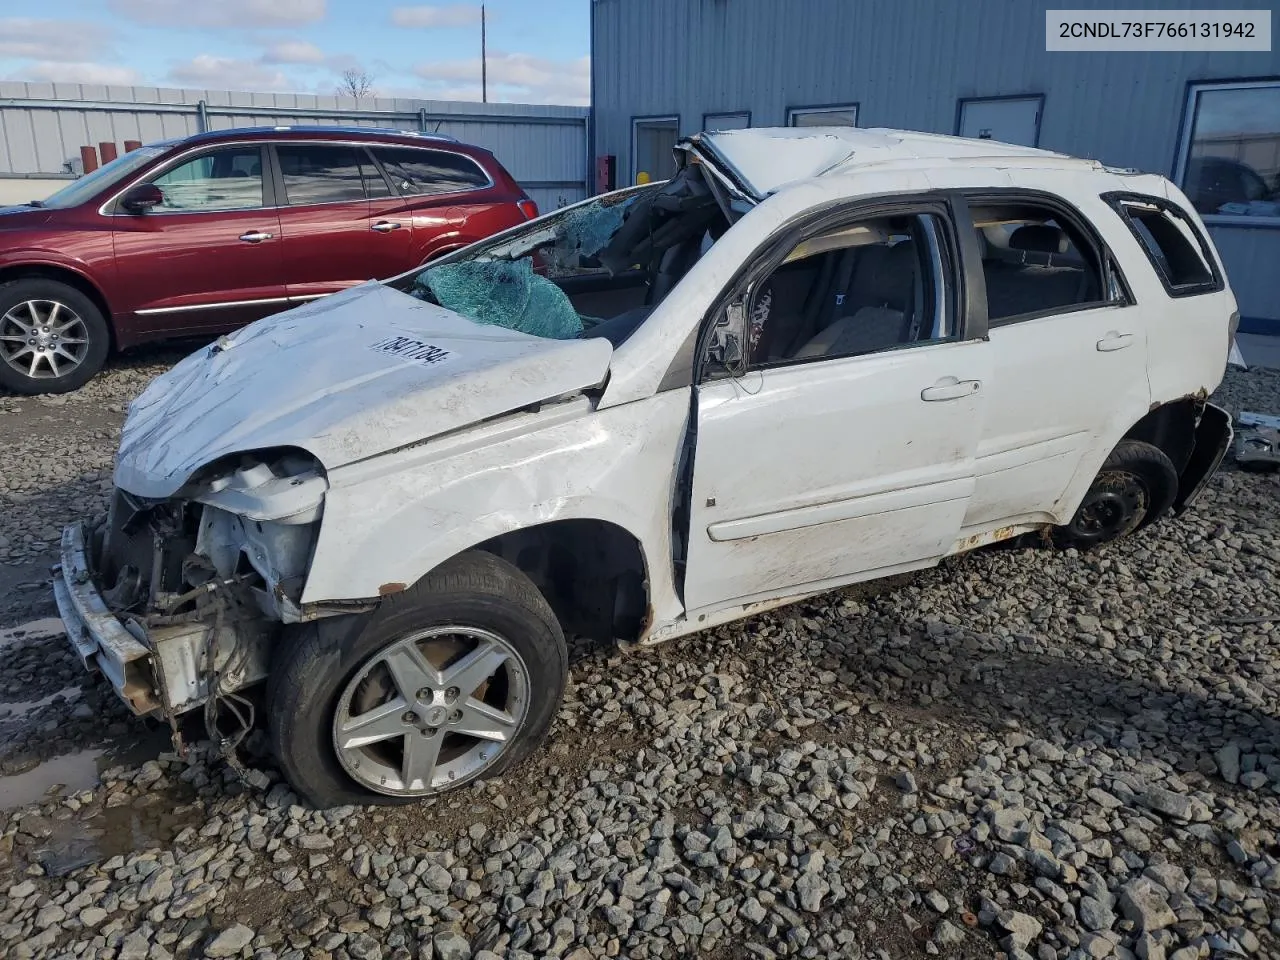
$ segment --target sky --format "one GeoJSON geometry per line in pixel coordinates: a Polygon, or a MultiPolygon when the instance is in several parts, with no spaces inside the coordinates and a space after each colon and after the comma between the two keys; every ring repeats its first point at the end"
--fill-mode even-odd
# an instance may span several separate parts
{"type": "MultiPolygon", "coordinates": [[[[334,94],[344,70],[364,71],[378,96],[480,100],[480,3],[425,5],[377,0],[0,0],[0,79],[334,94]]],[[[486,0],[490,101],[587,104],[589,93],[589,0],[486,0]]]]}

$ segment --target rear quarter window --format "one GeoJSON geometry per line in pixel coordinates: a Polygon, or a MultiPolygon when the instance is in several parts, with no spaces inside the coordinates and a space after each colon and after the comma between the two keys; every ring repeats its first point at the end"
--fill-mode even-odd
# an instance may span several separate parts
{"type": "Polygon", "coordinates": [[[487,188],[491,182],[489,175],[472,158],[453,152],[410,147],[394,147],[383,146],[371,148],[399,193],[412,196],[453,193],[487,188]]]}
{"type": "Polygon", "coordinates": [[[1143,249],[1170,296],[1178,297],[1220,291],[1224,285],[1207,240],[1189,216],[1180,207],[1162,198],[1123,194],[1112,194],[1105,197],[1125,222],[1143,249]]]}

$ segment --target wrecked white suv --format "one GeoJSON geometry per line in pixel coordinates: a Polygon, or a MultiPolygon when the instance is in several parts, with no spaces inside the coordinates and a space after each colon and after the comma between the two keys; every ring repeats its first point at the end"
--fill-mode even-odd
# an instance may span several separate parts
{"type": "Polygon", "coordinates": [[[1223,375],[1237,314],[1221,263],[1189,201],[1167,180],[1023,147],[885,130],[789,129],[709,133],[681,143],[675,179],[589,200],[478,243],[410,275],[359,287],[257,323],[192,355],[155,381],[131,407],[116,465],[114,502],[104,523],[67,528],[54,592],[72,642],[136,712],[170,719],[201,706],[213,737],[232,747],[260,702],[280,764],[296,791],[316,805],[418,798],[504,771],[545,735],[566,682],[566,634],[650,645],[855,581],[930,566],[944,556],[1033,531],[1057,545],[1095,546],[1185,508],[1215,469],[1230,441],[1229,417],[1205,401],[1223,375]]]}

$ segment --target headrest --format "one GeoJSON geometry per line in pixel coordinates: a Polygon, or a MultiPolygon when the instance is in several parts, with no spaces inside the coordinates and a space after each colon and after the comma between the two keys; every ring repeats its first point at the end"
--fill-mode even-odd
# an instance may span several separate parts
{"type": "Polygon", "coordinates": [[[1015,250],[1053,254],[1066,253],[1069,247],[1068,236],[1058,227],[1045,224],[1028,224],[1015,229],[1009,240],[1009,248],[1015,250]]]}

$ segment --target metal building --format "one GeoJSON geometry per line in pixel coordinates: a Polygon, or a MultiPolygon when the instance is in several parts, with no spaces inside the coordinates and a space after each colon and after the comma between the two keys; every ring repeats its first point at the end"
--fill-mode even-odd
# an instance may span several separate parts
{"type": "Polygon", "coordinates": [[[1238,0],[1131,0],[1103,4],[1092,0],[719,0],[592,0],[593,155],[615,157],[617,185],[634,182],[641,172],[658,179],[671,171],[670,148],[677,137],[712,128],[829,124],[895,127],[1019,142],[1170,176],[1192,197],[1212,231],[1241,305],[1242,330],[1280,334],[1280,109],[1280,49],[1263,52],[1046,52],[1046,10],[1151,10],[1151,21],[1173,9],[1241,9],[1238,0]]]}

